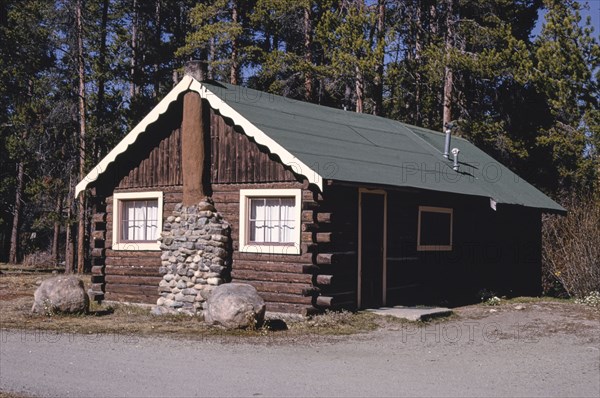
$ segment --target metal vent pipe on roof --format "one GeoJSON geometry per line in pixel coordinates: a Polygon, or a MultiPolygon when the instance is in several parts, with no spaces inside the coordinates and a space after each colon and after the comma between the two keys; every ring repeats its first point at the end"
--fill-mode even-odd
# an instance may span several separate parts
{"type": "Polygon", "coordinates": [[[457,148],[453,148],[451,152],[452,152],[453,158],[453,168],[456,172],[457,171],[459,170],[458,157],[460,150],[457,148]]]}
{"type": "Polygon", "coordinates": [[[445,139],[445,143],[443,156],[447,159],[449,158],[450,147],[451,139],[451,135],[452,131],[455,127],[454,121],[450,122],[445,124],[445,135],[446,133],[445,139]]]}

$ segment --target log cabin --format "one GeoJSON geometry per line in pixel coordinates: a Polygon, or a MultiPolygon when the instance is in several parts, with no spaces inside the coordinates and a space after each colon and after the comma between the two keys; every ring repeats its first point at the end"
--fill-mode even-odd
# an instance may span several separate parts
{"type": "MultiPolygon", "coordinates": [[[[191,66],[189,72],[155,108],[76,186],[77,195],[86,190],[93,208],[91,242],[92,297],[97,300],[155,303],[171,293],[160,289],[165,273],[165,242],[157,241],[166,226],[180,218],[182,208],[207,200],[228,224],[227,261],[217,264],[227,271],[214,284],[235,281],[254,285],[267,304],[267,311],[308,314],[329,309],[359,309],[398,305],[458,303],[475,298],[482,288],[513,295],[537,295],[541,288],[541,216],[543,212],[565,213],[562,207],[467,140],[380,117],[330,108],[215,81],[202,81],[191,66]],[[448,140],[455,149],[450,154],[448,140]]],[[[203,279],[197,274],[192,284],[203,279]]]]}

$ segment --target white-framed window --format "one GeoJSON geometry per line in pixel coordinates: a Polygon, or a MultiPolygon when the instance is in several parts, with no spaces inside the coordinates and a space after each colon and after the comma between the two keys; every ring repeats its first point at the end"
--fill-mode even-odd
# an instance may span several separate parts
{"type": "Polygon", "coordinates": [[[239,251],[244,252],[286,254],[300,254],[301,189],[240,189],[239,251]]]}
{"type": "Polygon", "coordinates": [[[417,251],[452,251],[453,227],[453,208],[423,206],[419,206],[418,213],[417,251]]]}
{"type": "Polygon", "coordinates": [[[115,193],[113,197],[113,226],[112,237],[113,239],[112,250],[160,250],[160,244],[157,240],[162,232],[163,215],[163,193],[159,191],[151,192],[135,192],[115,193]]]}

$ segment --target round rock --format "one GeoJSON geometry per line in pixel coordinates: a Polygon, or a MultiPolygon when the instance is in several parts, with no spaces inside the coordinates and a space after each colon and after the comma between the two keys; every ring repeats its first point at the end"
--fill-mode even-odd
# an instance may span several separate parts
{"type": "Polygon", "coordinates": [[[265,312],[266,308],[264,300],[259,296],[257,290],[252,286],[247,284],[233,283],[228,283],[214,288],[206,303],[205,320],[210,324],[220,325],[230,329],[236,329],[253,328],[261,325],[264,319],[265,312]]]}
{"type": "Polygon", "coordinates": [[[34,294],[34,301],[31,312],[40,314],[61,313],[71,314],[72,313],[86,313],[89,308],[89,299],[84,287],[84,282],[75,276],[65,276],[61,275],[44,280],[36,290],[34,294]]]}

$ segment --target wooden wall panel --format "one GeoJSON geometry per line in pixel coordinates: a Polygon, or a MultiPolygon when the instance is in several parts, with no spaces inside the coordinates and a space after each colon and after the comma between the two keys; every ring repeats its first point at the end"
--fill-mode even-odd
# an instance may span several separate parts
{"type": "Polygon", "coordinates": [[[239,190],[245,188],[301,188],[301,184],[297,182],[280,182],[265,184],[213,184],[212,188],[215,207],[231,225],[231,237],[233,241],[233,262],[231,275],[232,282],[247,283],[255,287],[266,302],[268,311],[276,311],[309,313],[314,310],[312,303],[313,297],[308,295],[312,290],[312,253],[304,253],[297,255],[239,253],[239,190]]]}
{"type": "Polygon", "coordinates": [[[230,120],[224,118],[211,109],[210,113],[211,159],[211,179],[214,184],[233,183],[291,182],[297,180],[293,173],[279,162],[276,158],[268,154],[267,148],[261,147],[240,131],[234,128],[230,120]]]}
{"type": "Polygon", "coordinates": [[[183,181],[181,163],[181,130],[177,127],[168,135],[159,141],[156,146],[150,149],[146,156],[141,159],[137,165],[132,165],[128,173],[123,177],[119,183],[118,188],[141,188],[152,187],[175,186],[181,185],[183,181]]]}
{"type": "MultiPolygon", "coordinates": [[[[266,255],[238,252],[239,242],[239,190],[245,188],[303,188],[302,184],[292,172],[281,164],[276,156],[269,155],[267,149],[260,146],[232,125],[230,121],[211,109],[206,115],[205,122],[209,123],[210,143],[205,144],[210,153],[210,171],[207,175],[211,185],[209,190],[215,202],[215,207],[232,226],[233,254],[232,280],[252,284],[265,298],[269,311],[313,312],[315,298],[313,254],[308,252],[317,233],[307,232],[302,234],[303,253],[299,255],[266,255]]],[[[175,108],[164,116],[130,147],[126,155],[121,155],[99,181],[101,195],[106,198],[106,229],[104,279],[105,283],[105,299],[152,303],[158,298],[158,282],[154,288],[151,281],[159,281],[160,252],[112,251],[113,192],[164,191],[163,218],[170,216],[176,205],[182,202],[183,188],[181,134],[181,109],[175,108]]],[[[303,196],[303,206],[318,206],[311,199],[314,193],[305,189],[303,196]]]]}
{"type": "Polygon", "coordinates": [[[325,187],[325,191],[322,196],[326,200],[318,201],[313,206],[312,215],[317,241],[315,251],[319,269],[318,273],[324,277],[315,280],[323,298],[332,303],[325,307],[336,308],[356,309],[356,302],[358,270],[358,187],[334,185],[325,187]],[[324,280],[327,284],[317,283],[324,280]]]}
{"type": "MultiPolygon", "coordinates": [[[[182,185],[183,181],[182,171],[181,120],[171,114],[170,118],[156,126],[152,125],[128,150],[127,155],[121,155],[114,164],[110,166],[110,171],[104,175],[101,181],[110,194],[112,184],[118,188],[138,188],[172,186],[182,185]]],[[[242,183],[294,182],[298,180],[291,170],[280,163],[278,157],[269,154],[267,148],[260,146],[238,129],[234,128],[230,120],[224,118],[211,108],[208,117],[210,136],[210,142],[207,146],[211,152],[208,157],[210,161],[208,174],[213,184],[242,183]]]]}
{"type": "MultiPolygon", "coordinates": [[[[116,251],[111,249],[112,241],[113,223],[108,221],[106,234],[107,238],[106,242],[105,277],[105,300],[145,303],[155,303],[158,298],[158,284],[161,278],[159,271],[161,262],[160,257],[162,253],[158,251],[116,251]],[[143,276],[145,283],[140,283],[143,276]],[[154,285],[149,281],[155,281],[154,285]]],[[[181,203],[183,195],[181,186],[177,187],[158,187],[119,189],[115,192],[124,192],[158,190],[163,190],[163,218],[170,216],[176,204],[181,203]]],[[[113,220],[113,196],[107,198],[107,219],[113,220]]]]}
{"type": "MultiPolygon", "coordinates": [[[[265,300],[269,311],[282,311],[308,313],[314,311],[312,294],[314,290],[313,281],[314,277],[313,254],[307,252],[297,255],[239,253],[239,190],[245,188],[302,188],[299,182],[282,182],[266,184],[213,184],[212,189],[216,208],[230,224],[234,250],[232,272],[232,281],[251,284],[256,287],[265,300]]],[[[105,268],[105,300],[121,300],[145,303],[155,302],[158,297],[158,290],[160,259],[161,252],[115,251],[110,248],[112,244],[112,223],[107,223],[107,238],[105,268]],[[155,292],[149,287],[149,281],[156,281],[155,292]]],[[[164,191],[163,218],[170,216],[176,204],[182,201],[182,190],[180,186],[157,188],[164,191]]],[[[107,199],[107,219],[113,220],[113,201],[112,196],[107,199]]],[[[117,192],[152,190],[156,187],[142,188],[117,189],[117,192]]],[[[311,238],[304,238],[303,245],[312,244],[311,238]]]]}

